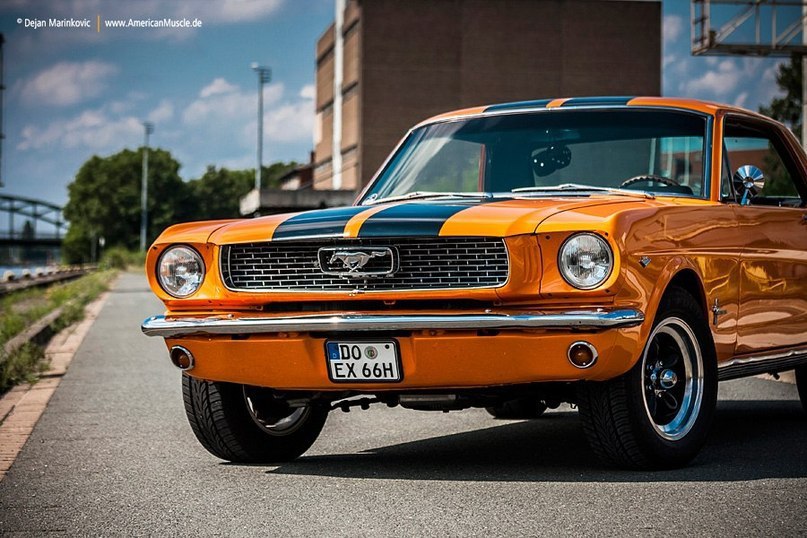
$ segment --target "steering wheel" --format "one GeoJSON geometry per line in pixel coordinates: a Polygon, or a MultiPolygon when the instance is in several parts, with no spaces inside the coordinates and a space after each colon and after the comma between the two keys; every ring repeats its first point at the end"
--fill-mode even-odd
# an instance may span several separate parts
{"type": "Polygon", "coordinates": [[[636,183],[644,182],[651,183],[655,182],[674,187],[681,187],[680,183],[672,179],[662,176],[650,174],[638,175],[624,181],[620,184],[620,188],[625,188],[636,183]]]}

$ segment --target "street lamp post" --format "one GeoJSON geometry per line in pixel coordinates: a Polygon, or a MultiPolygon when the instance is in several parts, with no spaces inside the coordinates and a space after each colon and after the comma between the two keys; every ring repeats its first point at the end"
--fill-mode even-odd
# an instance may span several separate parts
{"type": "Polygon", "coordinates": [[[140,239],[140,250],[145,252],[146,246],[147,228],[148,210],[147,206],[148,192],[148,166],[149,144],[149,135],[154,132],[154,127],[152,123],[148,122],[143,122],[144,132],[144,147],[142,165],[141,192],[141,216],[140,239]]]}
{"type": "Polygon", "coordinates": [[[3,46],[5,42],[5,39],[2,33],[0,33],[0,187],[4,186],[3,182],[2,167],[2,144],[5,137],[3,130],[3,96],[5,88],[3,81],[3,74],[4,70],[3,61],[3,46]]]}
{"type": "Polygon", "coordinates": [[[271,78],[271,68],[257,64],[259,63],[252,62],[251,67],[258,75],[258,118],[257,135],[258,139],[257,144],[257,166],[255,178],[255,189],[259,192],[261,187],[262,165],[263,133],[263,88],[264,84],[270,82],[271,78]]]}

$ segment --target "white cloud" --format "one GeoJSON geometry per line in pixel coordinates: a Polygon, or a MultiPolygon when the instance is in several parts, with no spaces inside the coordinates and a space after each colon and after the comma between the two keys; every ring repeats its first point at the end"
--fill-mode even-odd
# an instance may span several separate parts
{"type": "Polygon", "coordinates": [[[199,96],[202,98],[206,98],[215,95],[230,93],[238,90],[238,87],[227,82],[224,78],[219,77],[213,80],[210,84],[206,86],[200,91],[199,96]]]}
{"type": "Polygon", "coordinates": [[[130,116],[115,118],[110,116],[106,109],[86,110],[74,117],[66,120],[55,120],[43,127],[28,125],[21,130],[21,141],[16,145],[19,151],[33,150],[57,146],[67,149],[85,148],[94,151],[117,148],[137,140],[143,130],[142,124],[137,118],[130,116]]]}
{"type": "Polygon", "coordinates": [[[759,63],[754,61],[732,59],[724,59],[717,64],[715,69],[707,71],[700,76],[687,81],[684,86],[685,92],[689,95],[707,98],[723,98],[727,96],[734,95],[740,90],[739,85],[746,82],[756,84],[759,79],[759,63]]]}
{"type": "Polygon", "coordinates": [[[66,106],[76,104],[98,96],[106,89],[109,78],[118,72],[117,66],[109,63],[91,60],[83,62],[61,62],[46,69],[17,85],[14,90],[20,95],[22,102],[28,105],[37,105],[44,104],[56,106],[66,106]]]}
{"type": "Polygon", "coordinates": [[[675,63],[678,57],[674,54],[667,54],[663,56],[662,63],[663,69],[665,69],[669,66],[675,63]]]}
{"type": "MultiPolygon", "coordinates": [[[[283,0],[224,0],[201,2],[197,0],[184,0],[175,2],[176,15],[189,17],[196,17],[208,22],[219,22],[226,23],[257,20],[272,14],[281,6],[283,0]]],[[[165,2],[157,2],[158,6],[165,6],[165,2]]]]}
{"type": "MultiPolygon", "coordinates": [[[[191,175],[203,172],[205,166],[211,163],[236,168],[254,167],[257,124],[257,88],[250,87],[248,91],[223,79],[217,79],[204,86],[198,97],[179,113],[182,129],[186,133],[179,156],[190,156],[182,161],[191,175]],[[212,88],[227,89],[223,92],[211,91],[212,88]]],[[[287,92],[283,84],[275,83],[264,86],[264,162],[268,163],[275,159],[286,158],[282,152],[295,145],[305,144],[306,149],[310,148],[314,119],[314,103],[309,90],[304,89],[294,92],[287,92]]]]}
{"type": "Polygon", "coordinates": [[[762,75],[762,83],[758,86],[760,103],[769,104],[774,97],[782,97],[784,94],[776,82],[777,75],[780,64],[784,63],[787,60],[780,60],[766,69],[765,69],[762,75]]]}
{"type": "Polygon", "coordinates": [[[764,104],[768,104],[772,98],[782,94],[776,83],[776,74],[781,60],[774,62],[768,59],[753,58],[685,57],[674,61],[665,71],[665,94],[677,94],[689,97],[729,103],[754,110],[764,104]]]}
{"type": "Polygon", "coordinates": [[[299,96],[305,99],[314,99],[316,95],[316,89],[314,84],[307,84],[301,88],[300,93],[299,91],[299,96]]]}
{"type": "Polygon", "coordinates": [[[682,17],[677,15],[666,15],[663,19],[663,38],[665,43],[673,43],[680,37],[684,30],[684,21],[682,17]]]}
{"type": "MultiPolygon", "coordinates": [[[[264,116],[264,134],[267,140],[282,142],[310,141],[312,137],[314,121],[314,107],[310,99],[302,102],[283,104],[276,108],[267,111],[264,116]]],[[[257,127],[257,121],[252,121],[246,128],[246,133],[253,138],[257,127]]]]}
{"type": "Polygon", "coordinates": [[[147,117],[150,122],[157,123],[168,121],[173,118],[174,112],[174,108],[171,102],[166,99],[161,101],[159,105],[149,113],[147,117]]]}
{"type": "MultiPolygon", "coordinates": [[[[224,133],[230,125],[240,125],[254,117],[257,109],[257,91],[247,92],[229,83],[225,79],[217,78],[199,92],[200,97],[187,106],[182,115],[184,123],[195,126],[204,125],[212,126],[220,133],[224,133]]],[[[264,87],[264,106],[268,107],[280,99],[284,91],[284,86],[280,84],[270,84],[264,87]]]]}

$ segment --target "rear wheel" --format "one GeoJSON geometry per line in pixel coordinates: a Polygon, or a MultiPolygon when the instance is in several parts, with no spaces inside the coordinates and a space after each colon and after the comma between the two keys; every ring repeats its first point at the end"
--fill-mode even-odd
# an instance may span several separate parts
{"type": "Polygon", "coordinates": [[[501,419],[522,420],[539,418],[545,412],[548,406],[543,400],[532,398],[521,398],[510,400],[502,403],[496,406],[486,408],[489,414],[496,418],[501,419]]]}
{"type": "Polygon", "coordinates": [[[292,460],[302,454],[314,443],[324,425],[328,412],[328,407],[310,406],[291,408],[284,401],[276,399],[269,389],[229,383],[199,380],[185,374],[182,379],[185,410],[192,430],[202,445],[212,454],[222,459],[242,463],[266,463],[292,460]]]}
{"type": "Polygon", "coordinates": [[[807,411],[807,365],[803,365],[795,369],[795,374],[798,393],[803,407],[806,413],[807,411]]]}
{"type": "Polygon", "coordinates": [[[622,467],[645,469],[674,468],[685,464],[696,455],[705,442],[716,404],[717,388],[716,362],[712,340],[705,317],[695,299],[682,288],[670,288],[662,300],[656,320],[641,357],[627,374],[607,382],[588,382],[581,384],[579,392],[580,414],[588,440],[596,454],[605,461],[622,467]]]}

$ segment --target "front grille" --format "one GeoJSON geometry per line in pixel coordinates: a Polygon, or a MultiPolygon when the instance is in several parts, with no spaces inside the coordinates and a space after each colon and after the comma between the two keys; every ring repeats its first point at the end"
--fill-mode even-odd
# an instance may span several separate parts
{"type": "MultiPolygon", "coordinates": [[[[450,237],[446,238],[406,238],[352,239],[325,241],[289,241],[252,243],[222,246],[220,271],[224,282],[229,289],[252,291],[337,291],[365,290],[370,291],[462,289],[500,287],[507,281],[509,268],[507,251],[503,240],[495,238],[450,237]],[[374,275],[370,277],[352,278],[323,273],[318,260],[318,252],[321,247],[334,247],[359,250],[363,247],[390,247],[397,259],[395,272],[390,275],[374,275]]],[[[371,268],[383,262],[379,258],[370,260],[363,269],[371,268]]]]}

